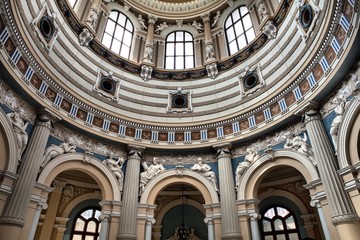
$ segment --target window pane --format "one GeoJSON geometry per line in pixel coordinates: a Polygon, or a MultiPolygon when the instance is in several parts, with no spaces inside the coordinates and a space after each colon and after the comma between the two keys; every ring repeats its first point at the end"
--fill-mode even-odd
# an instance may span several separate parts
{"type": "Polygon", "coordinates": [[[109,35],[105,33],[103,37],[102,43],[103,43],[105,47],[110,48],[111,44],[112,37],[109,35]]]}
{"type": "Polygon", "coordinates": [[[167,43],[166,46],[166,56],[174,56],[174,43],[167,43]]]}
{"type": "Polygon", "coordinates": [[[279,207],[275,208],[277,209],[277,214],[282,217],[284,217],[289,214],[289,213],[290,212],[285,209],[281,207],[279,207]]]}
{"type": "Polygon", "coordinates": [[[245,47],[247,44],[245,37],[245,35],[240,35],[242,36],[238,37],[237,41],[239,46],[239,50],[245,47]]]}
{"type": "Polygon", "coordinates": [[[270,219],[272,219],[275,215],[275,213],[274,208],[272,208],[268,210],[264,215],[266,217],[270,219]]]}
{"type": "Polygon", "coordinates": [[[285,220],[286,222],[287,229],[296,229],[295,221],[294,220],[293,216],[291,216],[285,220]]]}
{"type": "Polygon", "coordinates": [[[276,239],[279,240],[286,240],[285,234],[278,234],[280,235],[276,235],[276,239]]]}
{"type": "Polygon", "coordinates": [[[236,36],[238,36],[242,34],[244,32],[243,27],[241,21],[237,22],[234,26],[236,32],[236,36]]]}
{"type": "Polygon", "coordinates": [[[128,58],[129,57],[130,49],[128,46],[123,45],[121,49],[121,51],[120,55],[125,58],[128,58]]]}
{"type": "Polygon", "coordinates": [[[174,41],[174,37],[175,33],[170,33],[172,34],[169,34],[166,41],[174,41]]]}
{"type": "Polygon", "coordinates": [[[115,22],[117,20],[118,12],[116,11],[112,11],[109,16],[109,18],[114,20],[115,22]]]}
{"type": "Polygon", "coordinates": [[[265,220],[263,220],[263,228],[264,232],[269,232],[270,231],[271,233],[271,223],[269,221],[265,220]]]}
{"type": "Polygon", "coordinates": [[[176,56],[182,55],[181,56],[185,55],[184,54],[184,44],[182,43],[176,43],[176,48],[175,50],[176,56]]]}
{"type": "Polygon", "coordinates": [[[125,31],[124,34],[123,43],[127,45],[128,46],[132,45],[131,44],[132,37],[132,33],[131,33],[127,31],[125,31]]]}
{"type": "Polygon", "coordinates": [[[94,240],[95,239],[94,236],[85,236],[85,240],[94,240]]]}
{"type": "Polygon", "coordinates": [[[248,43],[252,41],[254,38],[255,40],[255,33],[253,28],[249,29],[246,33],[247,38],[248,42],[248,43]]]}
{"type": "Polygon", "coordinates": [[[193,43],[185,43],[185,55],[189,56],[187,55],[192,55],[194,54],[193,47],[193,43]]]}
{"type": "Polygon", "coordinates": [[[246,15],[243,19],[243,22],[245,30],[246,30],[252,27],[252,23],[251,20],[250,15],[246,15]]]}
{"type": "Polygon", "coordinates": [[[117,23],[118,21],[118,25],[119,24],[124,27],[125,27],[126,17],[125,15],[121,14],[120,14],[117,23]]]}
{"type": "Polygon", "coordinates": [[[241,16],[244,16],[247,12],[248,14],[248,10],[247,7],[242,7],[244,6],[240,7],[240,12],[241,16]]]}
{"type": "Polygon", "coordinates": [[[231,17],[228,17],[225,24],[225,28],[227,28],[231,26],[232,22],[232,21],[231,17]]]}
{"type": "Polygon", "coordinates": [[[82,240],[82,235],[80,235],[74,234],[72,238],[72,240],[82,240]]]}
{"type": "Polygon", "coordinates": [[[298,234],[296,233],[292,233],[290,234],[289,235],[289,239],[292,240],[299,240],[298,234]]]}
{"type": "Polygon", "coordinates": [[[175,57],[175,69],[184,69],[184,57],[175,57]]]}
{"type": "Polygon", "coordinates": [[[240,15],[238,9],[236,9],[232,14],[233,22],[235,22],[240,19],[240,15]]]}
{"type": "Polygon", "coordinates": [[[96,223],[93,221],[89,221],[87,227],[86,231],[89,232],[95,233],[96,231],[96,223]]]}
{"type": "Polygon", "coordinates": [[[81,219],[77,219],[75,227],[75,230],[79,231],[83,231],[84,229],[85,222],[82,220],[81,219]]]}
{"type": "Polygon", "coordinates": [[[176,32],[176,41],[184,41],[183,32],[176,32]]]}
{"type": "Polygon", "coordinates": [[[119,54],[120,50],[121,42],[115,39],[114,39],[112,43],[111,50],[116,53],[119,54]]]}
{"type": "Polygon", "coordinates": [[[114,22],[110,20],[108,20],[107,23],[105,31],[106,32],[112,35],[114,32],[115,26],[115,22],[114,22]]]}
{"type": "Polygon", "coordinates": [[[118,25],[117,26],[115,32],[114,37],[120,41],[121,41],[124,33],[124,28],[118,25]]]}
{"type": "Polygon", "coordinates": [[[130,21],[127,21],[126,25],[126,29],[130,31],[131,33],[133,30],[133,26],[130,21]]]}
{"type": "Polygon", "coordinates": [[[192,35],[186,32],[185,33],[185,41],[193,41],[192,35]]]}
{"type": "Polygon", "coordinates": [[[190,57],[185,57],[185,67],[186,69],[191,68],[195,67],[194,66],[194,60],[193,56],[188,56],[190,57]]]}
{"type": "Polygon", "coordinates": [[[235,36],[233,27],[232,27],[228,29],[226,33],[227,33],[228,42],[230,42],[235,39],[235,36]]]}
{"type": "Polygon", "coordinates": [[[99,220],[99,216],[101,215],[101,212],[97,210],[95,210],[95,214],[94,217],[99,220]]]}
{"type": "Polygon", "coordinates": [[[273,240],[273,236],[265,236],[265,240],[273,240]]]}
{"type": "Polygon", "coordinates": [[[85,211],[80,215],[86,219],[90,219],[88,218],[92,217],[93,211],[94,210],[90,209],[85,211]]]}
{"type": "Polygon", "coordinates": [[[71,7],[74,8],[76,1],[77,0],[68,0],[71,7]]]}
{"type": "Polygon", "coordinates": [[[165,68],[168,69],[174,69],[174,58],[172,57],[166,57],[165,62],[165,68]]]}
{"type": "Polygon", "coordinates": [[[282,221],[280,219],[276,219],[274,222],[275,231],[276,230],[284,230],[284,227],[282,221]]]}
{"type": "Polygon", "coordinates": [[[237,44],[236,41],[234,41],[229,44],[229,49],[230,55],[231,55],[237,52],[238,50],[237,44]]]}

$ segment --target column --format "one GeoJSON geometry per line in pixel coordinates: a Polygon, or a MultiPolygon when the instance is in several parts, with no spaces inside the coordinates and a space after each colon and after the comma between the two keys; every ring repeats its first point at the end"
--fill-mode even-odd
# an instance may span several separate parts
{"type": "Polygon", "coordinates": [[[32,223],[27,240],[32,240],[34,239],[38,224],[41,213],[43,209],[47,209],[48,205],[45,203],[39,203],[36,208],[33,219],[32,223]]]}
{"type": "Polygon", "coordinates": [[[148,18],[148,24],[147,35],[144,53],[143,59],[143,63],[146,64],[150,64],[152,67],[154,64],[153,58],[154,52],[154,29],[155,23],[157,20],[157,18],[153,16],[149,15],[148,18]]]}
{"type": "Polygon", "coordinates": [[[61,198],[63,188],[67,185],[65,184],[67,183],[55,180],[54,180],[52,185],[54,189],[52,193],[51,191],[50,197],[48,201],[49,205],[40,234],[40,240],[46,240],[51,239],[53,227],[55,222],[58,208],[61,198]]]}
{"type": "Polygon", "coordinates": [[[142,147],[129,145],[128,157],[126,170],[125,175],[125,179],[123,193],[123,201],[122,210],[119,228],[119,233],[117,237],[118,240],[136,240],[137,222],[138,201],[139,193],[139,186],[140,166],[142,153],[145,149],[142,147]]]}
{"type": "Polygon", "coordinates": [[[101,227],[99,235],[99,240],[108,240],[109,223],[110,216],[106,214],[104,214],[102,213],[99,218],[101,219],[101,227]]]}
{"type": "Polygon", "coordinates": [[[330,233],[328,229],[324,214],[319,200],[312,200],[310,203],[310,204],[312,207],[316,207],[320,220],[324,235],[325,239],[327,240],[331,240],[330,233]]]}
{"type": "Polygon", "coordinates": [[[31,197],[42,161],[45,149],[51,129],[51,117],[49,112],[43,110],[38,113],[37,119],[24,154],[22,158],[22,164],[19,171],[20,176],[15,185],[12,193],[7,202],[7,206],[4,210],[0,219],[0,236],[7,236],[7,240],[18,240],[23,226],[24,226],[24,220],[31,197]]]}
{"type": "Polygon", "coordinates": [[[239,221],[237,213],[236,201],[235,190],[232,167],[231,162],[231,144],[225,144],[221,145],[212,146],[217,150],[216,154],[218,162],[219,179],[220,187],[219,185],[220,195],[221,210],[222,222],[222,239],[226,239],[237,240],[242,239],[242,235],[240,233],[240,228],[239,221]]]}
{"type": "Polygon", "coordinates": [[[216,62],[212,37],[211,30],[210,18],[210,14],[208,13],[201,16],[201,17],[203,21],[204,25],[205,51],[205,64],[214,62],[215,60],[216,62]]]}
{"type": "Polygon", "coordinates": [[[258,222],[258,220],[260,217],[258,213],[251,213],[250,215],[249,213],[250,222],[251,234],[252,240],[260,240],[260,232],[258,222]]]}
{"type": "Polygon", "coordinates": [[[341,239],[352,240],[358,239],[360,232],[360,220],[352,204],[348,195],[344,190],[344,186],[340,177],[337,172],[336,161],[330,141],[327,134],[320,115],[318,111],[318,103],[310,101],[303,111],[306,129],[308,133],[313,150],[319,173],[329,205],[332,217],[332,222],[335,226],[341,239]]]}
{"type": "Polygon", "coordinates": [[[152,238],[152,226],[155,222],[155,219],[148,219],[146,220],[145,235],[145,240],[151,240],[152,238]]]}
{"type": "Polygon", "coordinates": [[[205,218],[204,221],[207,225],[208,231],[208,240],[215,240],[214,222],[213,221],[211,218],[205,218]]]}
{"type": "Polygon", "coordinates": [[[89,26],[91,27],[91,29],[95,31],[95,28],[96,24],[99,14],[102,0],[93,0],[91,5],[90,10],[86,19],[85,23],[89,26]]]}

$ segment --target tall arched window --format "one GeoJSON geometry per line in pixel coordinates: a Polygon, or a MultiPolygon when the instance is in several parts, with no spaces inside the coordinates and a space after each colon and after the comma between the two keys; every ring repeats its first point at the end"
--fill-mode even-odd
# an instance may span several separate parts
{"type": "Polygon", "coordinates": [[[76,216],[73,228],[72,236],[71,239],[74,240],[97,240],[99,236],[100,230],[100,222],[99,217],[101,213],[98,209],[96,209],[90,208],[92,209],[87,209],[81,212],[80,213],[80,214],[76,216]]]}
{"type": "Polygon", "coordinates": [[[244,6],[240,6],[240,7],[234,10],[228,17],[225,22],[225,27],[229,56],[237,52],[246,46],[250,42],[255,38],[255,33],[248,9],[244,6]]]}
{"type": "Polygon", "coordinates": [[[80,0],[68,0],[71,7],[74,9],[80,0]]]}
{"type": "Polygon", "coordinates": [[[166,38],[165,62],[165,69],[186,69],[194,67],[194,51],[193,36],[189,32],[183,31],[176,31],[169,34],[166,38]]]}
{"type": "Polygon", "coordinates": [[[130,50],[133,36],[133,32],[134,28],[131,22],[123,13],[116,11],[112,11],[107,21],[102,41],[103,44],[114,52],[125,58],[129,59],[130,50]]]}
{"type": "Polygon", "coordinates": [[[299,240],[300,238],[298,227],[296,222],[295,215],[288,209],[282,206],[272,206],[266,209],[262,215],[261,222],[260,227],[261,225],[262,235],[264,240],[273,240],[277,239],[284,240],[299,240]]]}

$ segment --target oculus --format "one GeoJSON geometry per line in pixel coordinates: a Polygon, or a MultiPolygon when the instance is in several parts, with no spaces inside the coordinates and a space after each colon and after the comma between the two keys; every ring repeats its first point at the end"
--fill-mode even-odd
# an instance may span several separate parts
{"type": "Polygon", "coordinates": [[[302,6],[299,12],[299,21],[301,25],[304,29],[308,29],[310,27],[313,20],[313,10],[311,6],[307,3],[302,6]]]}
{"type": "Polygon", "coordinates": [[[256,72],[248,72],[243,78],[243,83],[245,91],[249,90],[255,87],[259,82],[259,78],[256,72]]]}
{"type": "Polygon", "coordinates": [[[39,29],[42,35],[45,39],[46,41],[50,41],[51,39],[54,35],[56,31],[54,23],[54,19],[52,17],[48,16],[42,16],[38,24],[39,29]]]}
{"type": "Polygon", "coordinates": [[[188,107],[187,94],[186,95],[179,93],[177,94],[172,96],[172,108],[186,108],[188,107]]]}
{"type": "Polygon", "coordinates": [[[114,94],[116,90],[116,83],[111,77],[107,76],[103,76],[100,80],[99,88],[104,91],[110,94],[114,94]]]}

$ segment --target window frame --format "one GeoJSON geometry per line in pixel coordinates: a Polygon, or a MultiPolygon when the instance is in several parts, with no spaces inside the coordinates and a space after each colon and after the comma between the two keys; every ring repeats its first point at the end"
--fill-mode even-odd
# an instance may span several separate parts
{"type": "Polygon", "coordinates": [[[95,217],[96,211],[99,211],[101,215],[101,209],[97,207],[87,207],[85,208],[84,208],[77,213],[74,219],[70,239],[74,239],[74,235],[81,235],[81,239],[84,240],[86,236],[91,236],[95,239],[98,239],[99,235],[100,235],[101,221],[102,220],[98,219],[95,217]],[[90,221],[94,221],[96,223],[96,227],[95,232],[88,232],[87,230],[87,226],[90,221]],[[77,230],[75,230],[78,219],[82,219],[80,220],[84,221],[84,226],[83,231],[77,230]],[[86,219],[81,215],[88,210],[93,210],[92,215],[90,218],[86,219]]]}
{"type": "Polygon", "coordinates": [[[178,31],[173,31],[168,34],[165,39],[165,43],[164,62],[164,69],[169,70],[179,70],[190,69],[195,67],[195,53],[194,38],[192,34],[188,31],[182,30],[176,30],[178,31]],[[183,59],[183,68],[176,68],[176,57],[182,57],[183,59]],[[180,44],[178,43],[182,43],[183,47],[183,53],[178,55],[176,53],[176,44],[180,44]],[[186,55],[186,43],[191,43],[192,45],[192,54],[190,55],[186,55]],[[174,44],[173,55],[167,55],[169,44],[174,44]],[[192,57],[192,63],[193,61],[192,67],[186,67],[186,61],[187,57],[192,57]],[[167,58],[172,58],[173,60],[173,64],[172,68],[167,68],[167,58]],[[177,34],[178,32],[182,33],[182,36],[183,40],[177,40],[177,34]],[[190,35],[192,39],[191,41],[189,40],[185,40],[185,35],[186,33],[190,35]],[[174,40],[169,41],[168,39],[173,33],[174,35],[174,40]]]}
{"type": "Polygon", "coordinates": [[[126,59],[130,59],[130,54],[131,52],[134,35],[134,29],[135,29],[134,25],[128,16],[122,12],[118,10],[111,10],[110,14],[106,21],[106,22],[102,36],[101,43],[112,52],[126,59]],[[109,23],[109,21],[113,22],[115,24],[113,30],[111,34],[107,32],[107,27],[109,23]],[[120,46],[118,52],[113,50],[112,47],[113,47],[114,39],[119,42],[120,42],[120,46]],[[125,31],[131,34],[131,36],[129,44],[124,42],[125,31]],[[117,28],[121,28],[122,30],[122,34],[119,39],[115,36],[117,28]],[[119,19],[122,14],[125,18],[125,21],[124,26],[120,25],[119,20],[119,19]],[[104,42],[104,38],[108,36],[110,36],[110,43],[109,48],[104,42]],[[122,55],[123,46],[127,47],[129,48],[127,56],[122,55]],[[110,16],[113,12],[117,12],[116,20],[113,20],[110,16]],[[128,23],[128,21],[131,25],[132,31],[128,30],[126,27],[128,23]]]}
{"type": "Polygon", "coordinates": [[[301,237],[299,229],[299,225],[297,221],[296,215],[292,210],[285,206],[280,204],[274,204],[264,209],[261,214],[261,218],[259,221],[261,236],[263,240],[265,240],[266,235],[267,236],[272,236],[274,240],[278,238],[275,237],[280,234],[284,234],[286,239],[289,239],[289,234],[291,234],[296,233],[298,237],[299,240],[302,238],[301,237]],[[294,229],[288,229],[286,224],[286,220],[290,218],[291,217],[292,217],[294,221],[295,227],[294,229]],[[276,230],[275,227],[274,222],[279,219],[281,220],[283,228],[283,230],[276,230]],[[263,224],[264,220],[270,222],[271,231],[265,232],[264,230],[264,226],[263,224]],[[271,218],[271,219],[265,216],[265,215],[270,209],[274,209],[275,216],[271,218]],[[288,211],[288,213],[284,216],[279,215],[278,211],[277,210],[278,207],[282,208],[288,211]]]}
{"type": "Polygon", "coordinates": [[[76,9],[75,8],[80,1],[81,0],[73,0],[73,4],[72,5],[72,1],[68,0],[69,5],[72,9],[76,9]]]}
{"type": "Polygon", "coordinates": [[[225,20],[223,25],[226,39],[226,44],[228,51],[229,56],[230,56],[238,52],[242,49],[246,47],[250,42],[256,38],[256,34],[255,30],[254,25],[251,18],[250,12],[246,6],[244,5],[240,5],[235,9],[231,12],[225,20]],[[243,30],[243,32],[237,36],[235,29],[235,25],[239,22],[240,22],[243,30]],[[248,16],[249,16],[251,24],[251,27],[245,29],[244,23],[243,19],[248,16]],[[235,36],[233,40],[229,42],[228,34],[228,30],[232,27],[235,36]],[[238,39],[243,36],[245,37],[245,44],[244,46],[240,48],[238,39]],[[238,50],[232,53],[231,54],[230,44],[235,41],[237,49],[238,50]],[[240,18],[238,19],[234,22],[233,15],[234,11],[238,11],[240,18]],[[252,29],[254,37],[253,38],[249,40],[249,36],[248,36],[247,32],[251,30],[252,29]],[[246,8],[246,13],[242,16],[240,8],[246,8]],[[229,18],[231,19],[231,23],[227,28],[226,25],[227,21],[228,23],[229,18]]]}

